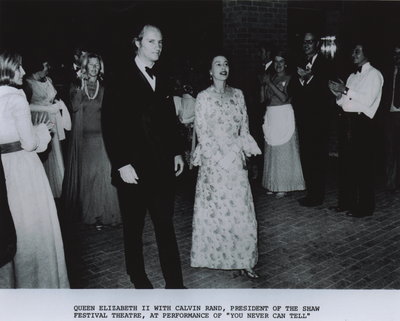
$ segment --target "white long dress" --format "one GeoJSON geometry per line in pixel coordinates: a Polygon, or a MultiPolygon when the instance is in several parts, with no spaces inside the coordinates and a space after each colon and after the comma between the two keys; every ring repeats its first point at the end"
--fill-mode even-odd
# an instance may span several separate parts
{"type": "Polygon", "coordinates": [[[245,166],[245,156],[260,154],[261,152],[253,138],[249,134],[247,113],[243,95],[239,89],[227,87],[224,95],[214,93],[213,86],[198,94],[195,109],[195,128],[199,143],[194,153],[194,165],[200,166],[197,182],[194,207],[191,263],[191,267],[206,267],[216,269],[236,269],[253,268],[258,261],[257,236],[257,224],[247,170],[245,166]]]}
{"type": "Polygon", "coordinates": [[[27,84],[31,87],[32,93],[30,108],[32,113],[39,112],[46,112],[49,120],[55,124],[53,137],[51,143],[51,149],[46,160],[44,161],[43,165],[47,174],[54,198],[60,198],[62,191],[62,186],[65,168],[60,141],[65,140],[65,135],[64,130],[71,130],[71,120],[69,112],[64,103],[60,100],[55,100],[57,92],[52,83],[50,78],[46,76],[46,81],[42,82],[31,78],[27,78],[27,84]]]}
{"type": "Polygon", "coordinates": [[[51,137],[45,125],[41,124],[35,127],[32,124],[29,106],[23,91],[9,86],[0,86],[0,144],[20,141],[23,150],[1,155],[5,174],[8,199],[17,234],[17,251],[13,261],[4,266],[0,270],[0,287],[33,288],[69,288],[67,275],[63,246],[57,212],[53,197],[45,171],[37,153],[46,149],[51,137]]]}

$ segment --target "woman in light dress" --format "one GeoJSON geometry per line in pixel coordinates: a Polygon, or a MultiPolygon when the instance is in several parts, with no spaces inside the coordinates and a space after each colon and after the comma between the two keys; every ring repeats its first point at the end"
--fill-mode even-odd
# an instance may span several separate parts
{"type": "Polygon", "coordinates": [[[81,81],[79,85],[72,84],[70,90],[70,98],[73,116],[71,137],[69,146],[64,183],[65,206],[70,215],[79,216],[85,224],[95,224],[99,230],[102,225],[115,225],[121,222],[120,212],[116,188],[111,183],[111,166],[104,145],[101,122],[101,113],[104,90],[102,79],[104,72],[103,60],[98,54],[88,53],[83,60],[81,66],[81,81]]]}
{"type": "Polygon", "coordinates": [[[264,170],[262,181],[263,187],[267,189],[269,194],[276,194],[277,198],[285,196],[287,192],[292,191],[305,190],[305,185],[300,160],[297,134],[295,124],[294,113],[287,90],[291,77],[286,71],[286,59],[284,53],[278,52],[275,56],[273,62],[274,73],[265,75],[265,81],[266,85],[265,94],[269,103],[267,107],[263,126],[263,130],[265,139],[264,170]]]}
{"type": "Polygon", "coordinates": [[[44,161],[43,164],[48,177],[54,198],[60,198],[62,190],[62,185],[64,174],[64,163],[60,141],[65,140],[65,130],[71,130],[71,119],[67,108],[62,100],[56,99],[57,91],[53,85],[51,78],[48,75],[50,67],[49,63],[43,58],[30,66],[31,74],[26,80],[27,87],[30,98],[30,108],[32,113],[33,119],[44,113],[55,126],[53,128],[53,135],[47,156],[44,161]]]}
{"type": "Polygon", "coordinates": [[[29,106],[23,90],[16,87],[22,85],[22,80],[25,73],[21,65],[22,59],[18,54],[0,53],[0,141],[1,159],[4,169],[9,207],[14,221],[17,238],[17,249],[14,259],[0,269],[0,288],[69,288],[62,240],[56,207],[45,171],[37,153],[45,150],[51,138],[49,131],[52,125],[49,121],[44,123],[39,120],[37,125],[33,126],[29,106]]]}
{"type": "Polygon", "coordinates": [[[215,56],[212,60],[210,74],[213,84],[198,94],[195,109],[195,129],[199,142],[194,153],[193,160],[194,165],[200,166],[196,187],[193,222],[193,229],[191,255],[191,266],[228,270],[239,270],[251,278],[259,278],[253,269],[258,260],[257,237],[257,224],[252,196],[246,166],[246,156],[256,155],[262,153],[254,140],[249,133],[247,111],[242,91],[231,87],[226,84],[229,74],[229,65],[226,56],[215,56]]]}

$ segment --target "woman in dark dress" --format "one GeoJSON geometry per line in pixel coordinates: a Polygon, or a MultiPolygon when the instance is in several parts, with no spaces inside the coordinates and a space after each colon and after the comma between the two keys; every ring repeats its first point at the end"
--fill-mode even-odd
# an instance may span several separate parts
{"type": "Polygon", "coordinates": [[[104,90],[102,79],[104,68],[102,59],[98,54],[88,53],[82,63],[80,84],[72,84],[70,90],[70,97],[73,116],[71,141],[69,146],[64,187],[65,202],[66,208],[70,215],[75,215],[79,214],[83,222],[87,224],[95,224],[99,226],[106,224],[116,225],[121,222],[116,189],[111,183],[111,166],[104,145],[101,123],[101,112],[104,90]]]}

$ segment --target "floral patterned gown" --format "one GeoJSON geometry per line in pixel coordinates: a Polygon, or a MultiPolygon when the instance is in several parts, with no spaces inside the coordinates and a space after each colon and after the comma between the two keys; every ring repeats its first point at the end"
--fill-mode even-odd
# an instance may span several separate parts
{"type": "Polygon", "coordinates": [[[206,267],[216,269],[241,269],[254,267],[258,260],[257,239],[257,226],[252,195],[245,166],[245,156],[256,155],[261,153],[254,139],[249,135],[247,112],[242,91],[231,87],[227,87],[224,94],[218,94],[212,86],[199,93],[196,101],[195,114],[195,128],[199,143],[194,153],[193,164],[200,167],[197,181],[194,208],[191,259],[191,267],[206,267]]]}

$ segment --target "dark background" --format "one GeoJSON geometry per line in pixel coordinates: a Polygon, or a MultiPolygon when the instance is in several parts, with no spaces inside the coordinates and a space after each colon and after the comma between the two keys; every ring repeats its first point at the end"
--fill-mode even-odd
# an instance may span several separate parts
{"type": "Polygon", "coordinates": [[[220,1],[112,1],[108,0],[94,1],[85,1],[0,1],[0,43],[1,47],[18,51],[25,57],[32,55],[46,55],[51,58],[52,66],[57,68],[61,63],[68,64],[72,61],[73,49],[78,47],[101,54],[105,62],[105,68],[121,68],[120,63],[124,62],[126,57],[134,57],[133,48],[131,42],[138,29],[144,24],[150,23],[159,26],[163,34],[164,44],[161,60],[164,66],[174,69],[182,65],[182,61],[189,57],[202,57],[212,48],[222,43],[222,7],[220,1]]]}
{"type": "MultiPolygon", "coordinates": [[[[165,40],[161,62],[172,70],[180,69],[185,59],[192,58],[199,64],[203,64],[203,69],[207,67],[207,55],[211,50],[224,44],[223,25],[224,18],[222,0],[198,1],[113,1],[109,0],[97,1],[6,1],[0,0],[0,47],[17,50],[25,57],[35,54],[47,54],[52,60],[54,67],[71,62],[73,47],[82,47],[87,50],[100,53],[105,60],[106,69],[123,67],[118,63],[123,62],[125,58],[133,56],[132,39],[139,27],[146,23],[153,23],[161,28],[165,40]]],[[[288,1],[287,40],[288,50],[295,56],[299,54],[301,36],[304,31],[312,29],[324,34],[337,34],[340,51],[344,64],[351,65],[350,54],[353,39],[367,36],[377,49],[373,60],[378,68],[390,63],[393,44],[400,41],[399,19],[400,15],[400,1],[288,1]],[[335,22],[329,20],[333,18],[329,13],[336,10],[340,16],[335,22]]],[[[255,53],[252,59],[258,59],[255,53]]],[[[233,66],[239,70],[241,66],[233,66]]],[[[236,77],[240,78],[241,71],[236,77]]]]}

